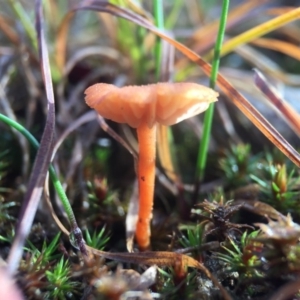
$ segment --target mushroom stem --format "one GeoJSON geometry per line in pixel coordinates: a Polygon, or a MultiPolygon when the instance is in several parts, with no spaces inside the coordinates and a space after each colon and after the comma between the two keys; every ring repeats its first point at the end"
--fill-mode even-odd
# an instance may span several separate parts
{"type": "Polygon", "coordinates": [[[154,193],[155,169],[155,158],[156,124],[161,124],[169,126],[196,115],[206,110],[211,102],[217,101],[218,94],[211,89],[194,83],[160,83],[144,86],[128,86],[120,88],[110,84],[99,83],[89,87],[85,92],[85,100],[88,105],[95,110],[102,116],[119,123],[126,123],[137,130],[139,145],[138,174],[139,192],[139,217],[136,232],[136,239],[139,246],[140,250],[147,250],[150,245],[150,223],[152,216],[152,212],[154,193]]]}
{"type": "Polygon", "coordinates": [[[152,218],[152,213],[154,193],[155,173],[156,131],[156,123],[150,129],[147,123],[142,123],[137,129],[137,133],[139,144],[138,172],[139,192],[139,215],[137,227],[136,232],[136,239],[138,244],[141,251],[147,250],[150,245],[150,222],[152,218]]]}

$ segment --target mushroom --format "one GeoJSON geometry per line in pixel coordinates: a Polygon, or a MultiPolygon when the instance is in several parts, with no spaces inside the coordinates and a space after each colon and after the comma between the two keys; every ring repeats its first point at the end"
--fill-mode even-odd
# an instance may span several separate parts
{"type": "Polygon", "coordinates": [[[139,145],[139,154],[137,171],[139,187],[139,213],[137,226],[135,236],[140,250],[145,250],[149,248],[150,244],[150,223],[152,215],[154,191],[155,173],[156,131],[157,123],[169,126],[196,115],[206,110],[211,102],[217,101],[218,93],[207,87],[193,83],[160,83],[141,86],[127,86],[120,88],[110,84],[99,83],[87,88],[85,92],[85,100],[88,105],[95,110],[103,117],[119,123],[125,123],[132,127],[137,129],[137,134],[139,145]]]}

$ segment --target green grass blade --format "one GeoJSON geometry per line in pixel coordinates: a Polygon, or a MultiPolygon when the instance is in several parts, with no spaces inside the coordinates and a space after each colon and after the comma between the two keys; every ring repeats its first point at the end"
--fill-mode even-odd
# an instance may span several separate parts
{"type": "Polygon", "coordinates": [[[165,24],[165,28],[170,29],[172,29],[176,23],[178,19],[179,15],[184,4],[185,3],[181,0],[174,0],[172,4],[172,6],[171,10],[166,18],[165,24]]]}
{"type": "Polygon", "coordinates": [[[36,34],[35,29],[33,23],[30,17],[23,7],[21,3],[18,1],[14,0],[10,0],[10,4],[14,12],[23,26],[35,50],[37,47],[36,34]]]}
{"type": "MultiPolygon", "coordinates": [[[[163,29],[164,27],[163,5],[163,0],[154,0],[153,5],[155,21],[156,26],[160,29],[163,29]]],[[[162,56],[162,45],[161,38],[157,37],[156,36],[155,53],[155,70],[156,80],[158,81],[160,78],[160,71],[162,56]]]]}
{"type": "MultiPolygon", "coordinates": [[[[213,116],[214,112],[214,104],[212,103],[209,107],[205,114],[204,119],[204,123],[203,134],[199,149],[197,161],[196,172],[196,179],[199,183],[203,178],[206,165],[207,158],[207,154],[209,142],[213,116]]],[[[219,67],[220,59],[220,54],[224,37],[229,6],[230,0],[224,0],[223,3],[222,10],[219,27],[217,38],[214,50],[214,55],[212,65],[212,70],[210,80],[210,87],[214,89],[219,67]]]]}
{"type": "MultiPolygon", "coordinates": [[[[67,216],[72,228],[77,226],[76,220],[73,211],[66,194],[56,174],[54,167],[51,164],[49,170],[50,177],[53,183],[55,189],[59,197],[67,215],[67,216]],[[73,225],[76,224],[76,226],[73,225]]],[[[39,148],[39,143],[29,131],[21,125],[13,120],[0,113],[0,121],[1,121],[14,128],[18,131],[25,136],[25,137],[34,148],[37,149],[39,148]]]]}

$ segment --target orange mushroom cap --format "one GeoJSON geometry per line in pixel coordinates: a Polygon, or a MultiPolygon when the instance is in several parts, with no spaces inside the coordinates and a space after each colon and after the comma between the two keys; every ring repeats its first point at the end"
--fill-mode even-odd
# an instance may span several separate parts
{"type": "Polygon", "coordinates": [[[120,88],[111,84],[99,83],[87,88],[85,92],[85,100],[87,104],[105,118],[112,120],[119,123],[126,123],[136,129],[142,122],[146,122],[150,129],[156,122],[164,125],[169,126],[196,115],[206,110],[211,102],[217,101],[218,93],[207,87],[193,83],[160,83],[141,86],[126,86],[120,88]]]}

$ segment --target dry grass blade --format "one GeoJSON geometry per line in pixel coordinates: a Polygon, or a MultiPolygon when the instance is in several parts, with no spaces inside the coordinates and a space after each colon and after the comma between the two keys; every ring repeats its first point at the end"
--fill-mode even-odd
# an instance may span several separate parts
{"type": "Polygon", "coordinates": [[[295,59],[300,60],[300,51],[299,47],[288,42],[281,41],[276,39],[266,38],[260,38],[251,42],[251,44],[261,47],[277,51],[290,56],[291,57],[295,59]]]}
{"type": "Polygon", "coordinates": [[[49,172],[46,177],[44,188],[44,194],[46,202],[49,212],[51,215],[54,221],[60,230],[68,237],[69,237],[70,233],[65,227],[60,220],[57,215],[55,211],[51,202],[50,196],[49,185],[49,172]]]}
{"type": "Polygon", "coordinates": [[[252,46],[245,44],[235,49],[235,52],[245,60],[249,62],[253,66],[260,69],[263,72],[270,75],[279,81],[283,82],[285,84],[293,86],[299,86],[299,76],[297,75],[287,73],[280,67],[278,63],[277,63],[268,56],[257,50],[252,46]]]}
{"type": "Polygon", "coordinates": [[[48,110],[46,123],[37,155],[34,164],[27,191],[22,206],[16,235],[8,258],[8,270],[10,274],[13,274],[17,269],[22,255],[23,247],[25,240],[30,231],[40,198],[48,169],[50,163],[54,137],[55,117],[54,97],[51,76],[48,53],[42,24],[43,20],[41,1],[36,1],[36,26],[41,64],[41,70],[45,86],[47,98],[48,110]]]}
{"type": "MultiPolygon", "coordinates": [[[[193,48],[195,52],[200,53],[205,50],[211,48],[215,42],[215,37],[216,37],[219,25],[219,21],[217,20],[207,24],[203,26],[193,34],[192,38],[195,42],[195,45],[191,48],[193,48]]],[[[226,26],[226,30],[227,30],[237,25],[249,15],[253,13],[257,7],[265,4],[271,0],[253,0],[251,1],[246,1],[231,10],[229,13],[226,26]]]]}
{"type": "Polygon", "coordinates": [[[267,14],[270,15],[280,15],[291,11],[296,8],[292,6],[282,6],[280,7],[276,7],[268,9],[267,14]]]}
{"type": "MultiPolygon", "coordinates": [[[[128,211],[126,218],[126,232],[127,250],[132,253],[133,246],[133,242],[134,234],[138,217],[138,205],[137,186],[137,182],[136,182],[133,193],[130,200],[128,211]]],[[[129,144],[109,126],[101,115],[97,115],[97,119],[99,124],[103,131],[107,132],[108,134],[118,142],[126,149],[127,149],[133,157],[136,166],[137,164],[138,156],[135,149],[129,144]]]]}
{"type": "MultiPolygon", "coordinates": [[[[89,111],[77,119],[72,122],[63,132],[56,141],[53,148],[52,155],[52,160],[54,160],[54,158],[57,152],[61,145],[67,138],[70,134],[84,124],[89,122],[96,121],[97,119],[97,114],[93,111],[89,111]]],[[[64,190],[67,190],[68,186],[68,184],[72,175],[75,171],[78,164],[82,159],[81,155],[77,155],[81,151],[77,149],[79,148],[74,147],[74,152],[76,152],[76,157],[78,157],[77,161],[74,162],[69,164],[68,171],[67,175],[65,176],[64,185],[64,190]]],[[[62,227],[61,226],[59,222],[57,222],[57,218],[54,213],[51,202],[50,203],[50,198],[47,194],[48,183],[46,181],[44,191],[46,202],[49,208],[49,210],[54,220],[57,224],[60,229],[62,227]]],[[[81,142],[77,143],[81,146],[81,142]]]]}
{"type": "Polygon", "coordinates": [[[12,25],[10,23],[4,16],[0,15],[0,28],[4,34],[5,34],[12,43],[16,45],[19,45],[20,41],[19,37],[16,32],[12,29],[12,25]]]}
{"type": "Polygon", "coordinates": [[[138,218],[139,205],[138,196],[138,183],[137,178],[133,184],[133,188],[129,202],[128,209],[126,217],[126,243],[127,251],[129,252],[133,252],[134,235],[136,231],[137,224],[138,218]]]}
{"type": "Polygon", "coordinates": [[[72,132],[84,124],[92,121],[97,120],[97,114],[93,111],[89,111],[76,120],[65,129],[65,130],[60,136],[57,140],[54,147],[53,148],[52,156],[54,157],[56,153],[61,145],[72,132]]]}
{"type": "Polygon", "coordinates": [[[300,17],[300,7],[295,9],[275,18],[268,21],[249,30],[225,42],[223,46],[221,51],[221,55],[223,56],[229,53],[233,50],[240,45],[247,43],[272,31],[286,24],[296,20],[300,17]]]}
{"type": "Polygon", "coordinates": [[[98,114],[98,122],[103,131],[104,131],[107,133],[118,142],[126,149],[129,151],[129,152],[133,157],[136,161],[138,158],[138,156],[135,149],[130,146],[126,141],[109,126],[105,121],[103,117],[98,114]]]}
{"type": "Polygon", "coordinates": [[[67,37],[67,33],[69,29],[69,25],[74,15],[74,12],[69,12],[63,20],[59,27],[55,46],[55,55],[57,66],[60,71],[62,75],[65,67],[66,57],[67,37]]]}
{"type": "Polygon", "coordinates": [[[187,267],[195,268],[203,272],[206,276],[212,280],[212,281],[220,290],[224,299],[229,300],[231,298],[227,292],[218,281],[210,272],[206,267],[194,259],[186,255],[173,252],[162,251],[152,252],[153,251],[138,253],[113,253],[97,250],[93,248],[87,246],[87,250],[92,254],[97,256],[101,256],[108,259],[129,263],[151,265],[155,265],[163,267],[174,267],[180,265],[183,269],[187,267]]]}
{"type": "Polygon", "coordinates": [[[168,127],[167,127],[163,125],[159,125],[157,133],[158,147],[158,154],[161,165],[167,177],[173,182],[178,185],[181,181],[179,176],[175,170],[172,159],[171,155],[171,151],[168,139],[168,127]]]}
{"type": "Polygon", "coordinates": [[[115,49],[110,47],[92,46],[88,47],[82,48],[76,51],[72,57],[67,61],[65,65],[64,74],[65,76],[69,74],[76,64],[81,61],[85,58],[89,56],[95,56],[93,55],[103,56],[106,58],[113,60],[117,60],[116,61],[121,59],[121,56],[119,52],[115,49]]]}
{"type": "Polygon", "coordinates": [[[104,30],[108,36],[110,41],[112,45],[116,45],[117,43],[117,32],[115,29],[116,25],[116,21],[114,17],[112,15],[104,13],[99,13],[98,16],[102,23],[105,28],[104,30]]]}
{"type": "Polygon", "coordinates": [[[143,16],[144,17],[152,22],[153,20],[152,16],[145,10],[144,10],[142,6],[138,1],[132,0],[126,0],[127,4],[130,9],[139,15],[143,16]]]}
{"type": "Polygon", "coordinates": [[[227,133],[227,134],[233,141],[236,144],[242,143],[242,139],[241,139],[236,131],[234,126],[233,121],[230,116],[229,111],[224,102],[219,101],[218,105],[216,107],[217,110],[221,121],[222,121],[222,125],[227,133]]]}
{"type": "MultiPolygon", "coordinates": [[[[8,98],[6,92],[7,85],[9,81],[9,73],[12,69],[13,68],[8,68],[7,72],[2,72],[2,77],[0,80],[0,97],[1,101],[0,106],[4,111],[6,115],[7,116],[11,119],[16,121],[18,119],[17,118],[12,108],[11,103],[8,98]]],[[[23,175],[28,174],[29,166],[30,161],[29,146],[26,140],[23,135],[18,132],[18,131],[13,129],[13,131],[22,149],[23,153],[23,160],[22,173],[23,175]]]]}
{"type": "MultiPolygon", "coordinates": [[[[157,134],[157,143],[158,155],[160,163],[166,175],[170,179],[178,185],[181,181],[178,174],[177,174],[171,154],[170,143],[168,136],[168,127],[167,127],[159,123],[157,134]]],[[[160,73],[160,81],[170,81],[170,76],[173,72],[174,66],[174,56],[175,54],[174,47],[167,42],[163,41],[162,46],[163,51],[162,52],[162,57],[160,73]]]]}
{"type": "MultiPolygon", "coordinates": [[[[275,146],[279,149],[292,161],[300,168],[300,155],[284,138],[246,99],[219,73],[217,80],[218,85],[221,89],[228,97],[244,114],[275,146]]],[[[194,52],[185,46],[167,36],[163,33],[153,26],[147,28],[155,33],[161,37],[167,40],[190,59],[199,65],[205,73],[209,76],[211,70],[211,66],[207,63],[199,56],[194,52]]]]}
{"type": "Polygon", "coordinates": [[[2,15],[0,15],[0,29],[9,40],[17,47],[22,49],[23,46],[23,51],[27,50],[26,51],[28,55],[29,54],[30,59],[34,61],[35,62],[37,62],[35,55],[31,51],[23,42],[22,40],[17,33],[13,28],[12,21],[2,15]],[[19,45],[22,45],[22,47],[21,46],[19,45]]]}
{"type": "Polygon", "coordinates": [[[294,130],[296,134],[300,137],[300,116],[296,110],[283,99],[281,98],[272,86],[268,83],[266,79],[263,75],[262,73],[255,69],[254,70],[254,81],[256,85],[266,96],[273,105],[276,110],[280,112],[280,114],[284,119],[289,126],[294,130]]]}
{"type": "MultiPolygon", "coordinates": [[[[209,50],[213,47],[219,26],[219,21],[217,20],[203,26],[192,35],[192,41],[190,45],[191,49],[198,53],[202,53],[209,50]]],[[[271,0],[262,0],[264,1],[256,0],[251,1],[246,1],[234,8],[229,12],[226,24],[226,31],[227,31],[241,23],[241,22],[254,13],[255,13],[257,8],[269,2],[271,0]]],[[[186,58],[181,58],[176,64],[178,68],[184,68],[188,62],[186,58]]],[[[206,59],[211,60],[212,58],[212,53],[211,51],[206,59]]]]}
{"type": "Polygon", "coordinates": [[[240,94],[237,90],[233,88],[231,84],[222,76],[219,73],[218,78],[218,84],[223,91],[233,102],[244,114],[273,144],[280,150],[293,162],[300,168],[300,155],[270,123],[240,94]]]}
{"type": "MultiPolygon", "coordinates": [[[[217,84],[228,97],[261,132],[279,149],[292,161],[300,168],[300,155],[284,138],[239,92],[219,73],[217,80],[217,84]]],[[[146,28],[170,43],[185,55],[192,61],[200,66],[207,76],[210,76],[211,70],[211,66],[207,63],[198,55],[187,47],[171,38],[148,21],[135,14],[132,12],[107,3],[106,1],[83,1],[81,5],[73,9],[76,10],[94,10],[106,12],[124,18],[141,26],[146,28]]],[[[297,10],[293,11],[293,16],[300,14],[300,8],[297,10]]],[[[286,17],[286,19],[290,20],[291,16],[286,17]]]]}
{"type": "Polygon", "coordinates": [[[74,10],[69,12],[62,21],[59,27],[57,35],[56,44],[56,60],[59,70],[63,72],[66,60],[66,56],[67,40],[70,23],[74,16],[76,10],[93,10],[98,11],[107,12],[113,15],[118,15],[118,12],[121,11],[127,12],[131,14],[133,18],[136,17],[141,21],[145,22],[148,24],[153,24],[141,16],[125,9],[120,8],[105,1],[98,0],[94,1],[90,1],[86,0],[87,1],[82,1],[80,5],[75,7],[74,10]]]}

